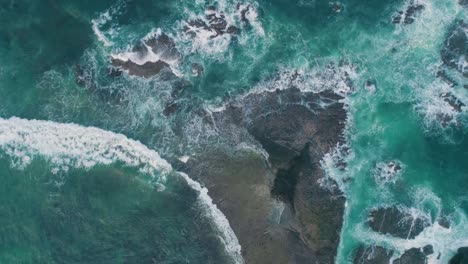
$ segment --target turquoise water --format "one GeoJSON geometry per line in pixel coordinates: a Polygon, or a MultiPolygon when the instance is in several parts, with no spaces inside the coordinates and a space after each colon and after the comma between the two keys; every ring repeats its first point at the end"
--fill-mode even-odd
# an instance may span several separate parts
{"type": "MultiPolygon", "coordinates": [[[[355,91],[345,94],[349,114],[346,135],[352,153],[347,157],[348,167],[344,172],[325,166],[325,171],[340,182],[345,178],[353,179],[340,184],[347,198],[347,207],[337,263],[350,263],[356,245],[365,242],[389,247],[399,252],[431,243],[443,258],[432,263],[446,263],[459,246],[468,246],[468,174],[467,109],[456,112],[438,95],[449,91],[466,105],[468,101],[467,89],[460,85],[451,88],[435,76],[441,64],[440,51],[451,27],[458,19],[467,19],[467,10],[455,1],[437,0],[420,1],[425,7],[411,25],[391,24],[392,15],[408,5],[406,1],[342,1],[343,10],[336,14],[327,1],[283,0],[248,2],[254,8],[257,17],[235,38],[189,40],[184,37],[181,21],[201,15],[212,1],[115,1],[48,1],[44,2],[1,0],[0,7],[0,122],[6,128],[18,125],[11,117],[22,118],[21,133],[34,128],[26,119],[53,120],[52,131],[62,131],[61,122],[96,127],[137,140],[166,157],[177,158],[197,147],[201,129],[191,113],[201,108],[218,107],[231,98],[264,88],[267,82],[284,72],[297,70],[306,76],[299,89],[307,90],[323,84],[314,74],[325,70],[328,64],[347,61],[355,91]],[[109,77],[109,56],[126,52],[137,42],[158,28],[174,39],[184,61],[172,66],[178,77],[187,82],[177,100],[183,110],[170,117],[163,116],[165,105],[172,100],[171,92],[181,81],[162,76],[146,79],[125,75],[109,77]],[[452,221],[452,229],[447,233],[435,225],[413,241],[403,241],[374,234],[364,226],[368,211],[375,206],[397,203],[414,208],[434,221],[444,215],[452,221]],[[403,170],[391,180],[380,182],[375,168],[391,160],[402,163],[403,170]],[[204,74],[197,78],[191,72],[192,62],[204,66],[204,74]],[[84,85],[76,82],[77,72],[85,76],[84,85]],[[368,79],[375,81],[375,90],[365,88],[368,79]],[[447,125],[440,121],[442,114],[451,117],[447,125]],[[182,130],[182,140],[176,139],[177,129],[182,130]]],[[[178,176],[158,180],[117,158],[88,167],[76,162],[58,166],[55,160],[63,158],[61,152],[49,153],[40,146],[29,147],[18,139],[4,138],[0,132],[0,165],[2,213],[0,263],[127,263],[222,263],[231,261],[232,255],[225,252],[216,224],[197,204],[196,191],[178,176]],[[32,162],[24,162],[23,156],[31,157],[32,162]],[[21,152],[8,152],[17,147],[21,152]]],[[[224,0],[214,3],[239,25],[235,1],[224,0]]],[[[467,80],[454,69],[446,70],[461,85],[467,80]]],[[[64,138],[50,136],[50,142],[68,145],[64,138]]],[[[83,154],[78,152],[70,160],[80,160],[83,154]]],[[[339,91],[339,85],[332,81],[331,88],[339,91]]],[[[159,167],[153,169],[160,179],[159,167]]],[[[69,134],[72,140],[80,136],[69,134]]]]}

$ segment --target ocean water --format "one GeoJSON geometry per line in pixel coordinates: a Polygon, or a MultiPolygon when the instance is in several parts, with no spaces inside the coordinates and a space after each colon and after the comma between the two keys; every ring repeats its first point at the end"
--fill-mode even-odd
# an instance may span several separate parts
{"type": "MultiPolygon", "coordinates": [[[[166,160],[188,156],[205,142],[222,144],[224,139],[211,139],[216,132],[205,128],[193,114],[200,109],[220,109],[227,100],[263,90],[275,79],[278,90],[292,71],[302,75],[297,87],[305,92],[328,88],[344,95],[348,117],[345,135],[350,154],[344,157],[347,162],[346,171],[337,170],[331,161],[336,152],[325,156],[322,165],[327,174],[338,182],[347,199],[344,223],[336,263],[352,263],[354,249],[363,242],[384,246],[400,254],[413,247],[433,245],[435,254],[430,257],[430,263],[447,263],[459,247],[468,246],[468,127],[466,78],[456,69],[443,66],[440,52],[456,21],[468,19],[468,10],[455,0],[381,1],[350,0],[339,2],[340,12],[333,11],[334,2],[314,0],[261,0],[240,2],[241,6],[250,6],[247,25],[242,23],[237,1],[226,0],[126,1],[113,0],[95,1],[60,0],[35,1],[19,0],[0,0],[0,259],[0,263],[242,263],[239,243],[227,220],[212,202],[206,189],[188,175],[175,171],[166,160]],[[177,79],[160,74],[150,78],[109,74],[111,56],[127,56],[139,41],[162,32],[173,39],[182,59],[167,63],[177,79]],[[371,232],[365,225],[369,210],[378,206],[398,204],[430,219],[432,225],[414,239],[399,239],[371,232]],[[184,21],[203,17],[210,4],[224,12],[227,21],[242,31],[235,37],[227,34],[213,38],[205,32],[189,39],[184,32],[184,21]],[[392,16],[412,3],[425,5],[411,24],[392,24],[392,16]],[[171,116],[164,115],[165,106],[173,100],[173,87],[181,87],[176,101],[182,110],[171,116]],[[326,71],[331,62],[338,66],[338,77],[318,78],[316,73],[326,71]],[[463,104],[457,112],[442,96],[443,92],[452,94],[463,104]],[[441,66],[458,85],[451,87],[436,75],[441,66]],[[401,165],[401,172],[384,174],[390,160],[401,165]],[[346,90],[342,69],[346,69],[353,85],[353,91],[346,90]],[[450,220],[450,229],[441,228],[437,221],[441,216],[450,220]],[[192,71],[193,62],[203,67],[203,75],[197,76],[192,71]]],[[[466,58],[458,69],[466,72],[466,58]]]]}

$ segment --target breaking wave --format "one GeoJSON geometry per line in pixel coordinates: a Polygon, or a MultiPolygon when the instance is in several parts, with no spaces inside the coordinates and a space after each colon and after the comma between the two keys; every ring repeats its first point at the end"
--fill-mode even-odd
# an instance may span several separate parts
{"type": "Polygon", "coordinates": [[[71,168],[78,168],[89,169],[99,164],[108,165],[119,162],[126,166],[138,168],[143,173],[150,175],[153,183],[159,185],[159,191],[163,190],[164,179],[172,174],[183,178],[191,188],[198,192],[198,202],[200,207],[213,222],[214,226],[219,232],[219,238],[225,246],[226,251],[232,258],[235,263],[243,263],[240,246],[237,238],[230,226],[228,220],[216,206],[208,194],[208,190],[190,178],[186,174],[175,172],[169,163],[160,157],[158,153],[149,149],[139,142],[128,138],[123,135],[114,133],[91,127],[85,127],[74,124],[62,124],[49,121],[28,120],[13,117],[9,119],[0,118],[0,147],[11,160],[12,167],[23,169],[37,156],[45,159],[53,165],[51,173],[65,172],[71,168]]]}

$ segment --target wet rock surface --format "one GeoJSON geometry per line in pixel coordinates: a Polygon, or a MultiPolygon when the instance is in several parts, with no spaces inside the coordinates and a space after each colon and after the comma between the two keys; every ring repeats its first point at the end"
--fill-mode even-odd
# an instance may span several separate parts
{"type": "Polygon", "coordinates": [[[427,264],[427,256],[433,254],[432,245],[428,245],[422,248],[412,248],[404,252],[400,257],[395,259],[392,262],[392,257],[394,256],[394,252],[383,247],[379,246],[360,246],[356,251],[354,257],[353,263],[356,264],[427,264]]]}
{"type": "Polygon", "coordinates": [[[463,248],[459,248],[456,255],[449,261],[449,264],[467,264],[468,262],[468,247],[461,247],[463,248]]]}
{"type": "Polygon", "coordinates": [[[405,11],[398,11],[392,18],[392,23],[397,24],[412,24],[415,20],[416,16],[424,9],[424,5],[421,4],[416,1],[412,0],[408,5],[405,11]]]}
{"type": "Polygon", "coordinates": [[[455,69],[463,74],[464,78],[468,78],[468,68],[467,64],[468,54],[468,37],[466,33],[468,30],[468,23],[465,21],[457,21],[447,35],[447,38],[445,42],[441,51],[441,57],[444,64],[449,67],[455,69]]]}
{"type": "Polygon", "coordinates": [[[121,68],[127,71],[129,75],[133,75],[146,78],[149,78],[157,74],[165,68],[167,68],[170,66],[168,64],[162,61],[150,62],[145,62],[144,64],[140,65],[135,63],[130,60],[125,61],[118,59],[112,59],[111,63],[115,67],[121,68]]]}
{"type": "Polygon", "coordinates": [[[200,34],[206,34],[210,35],[210,38],[215,38],[222,35],[226,34],[235,35],[240,34],[241,30],[234,25],[229,25],[225,15],[222,11],[217,10],[217,8],[213,6],[208,6],[205,11],[205,16],[187,21],[184,27],[184,32],[193,38],[200,34]]]}
{"type": "Polygon", "coordinates": [[[426,264],[427,262],[427,257],[423,250],[424,249],[416,248],[411,248],[403,253],[401,257],[392,262],[394,263],[392,264],[426,264]]]}
{"type": "Polygon", "coordinates": [[[430,221],[422,216],[419,216],[411,213],[410,209],[406,209],[396,206],[392,206],[390,207],[381,207],[373,210],[369,213],[370,218],[368,222],[369,227],[374,231],[383,234],[388,234],[397,237],[407,239],[413,239],[423,231],[425,227],[430,226],[430,221]]]}
{"type": "Polygon", "coordinates": [[[222,111],[210,113],[209,118],[223,138],[249,137],[263,148],[269,155],[268,161],[250,151],[237,151],[233,153],[207,145],[202,152],[189,160],[182,169],[206,185],[215,202],[227,217],[241,244],[246,263],[333,263],[336,256],[343,216],[345,199],[337,188],[323,188],[319,181],[325,176],[319,163],[324,154],[330,151],[343,140],[342,135],[345,125],[346,113],[339,101],[341,97],[329,91],[317,93],[304,93],[293,87],[285,90],[267,91],[248,95],[240,99],[232,100],[222,111]]]}
{"type": "Polygon", "coordinates": [[[174,41],[170,37],[163,33],[156,33],[151,37],[136,44],[133,48],[131,52],[122,56],[118,55],[111,58],[111,65],[114,67],[113,72],[117,72],[120,70],[125,70],[130,75],[149,78],[158,74],[164,69],[169,69],[172,62],[176,62],[181,59],[181,55],[177,49],[174,41]]]}
{"type": "Polygon", "coordinates": [[[393,251],[391,251],[379,246],[370,246],[366,247],[364,246],[360,246],[357,250],[354,257],[353,263],[356,264],[387,264],[391,261],[390,260],[393,255],[393,251]]]}

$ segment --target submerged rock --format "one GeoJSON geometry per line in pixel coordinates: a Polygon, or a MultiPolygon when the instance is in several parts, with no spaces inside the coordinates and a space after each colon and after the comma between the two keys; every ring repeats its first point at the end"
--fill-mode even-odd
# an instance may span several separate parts
{"type": "Polygon", "coordinates": [[[186,22],[184,28],[184,32],[188,35],[193,38],[199,36],[204,36],[209,35],[210,38],[215,38],[222,35],[226,34],[235,35],[240,34],[241,29],[233,25],[229,25],[224,13],[213,6],[208,6],[205,12],[205,16],[190,20],[186,22]]]}
{"type": "Polygon", "coordinates": [[[468,31],[468,23],[463,21],[456,22],[451,31],[450,31],[441,51],[441,56],[443,63],[447,66],[457,70],[462,73],[464,77],[468,77],[468,37],[466,32],[468,31]]]}
{"type": "Polygon", "coordinates": [[[427,227],[430,225],[430,221],[423,216],[410,211],[410,209],[403,208],[396,206],[389,207],[381,207],[373,210],[369,213],[370,218],[368,222],[369,227],[376,232],[383,234],[388,234],[397,237],[407,239],[413,239],[423,231],[427,227]]]}
{"type": "Polygon", "coordinates": [[[449,264],[464,264],[468,263],[468,247],[461,247],[463,248],[459,248],[456,255],[449,261],[449,264]]]}
{"type": "Polygon", "coordinates": [[[462,107],[463,107],[466,105],[451,93],[444,93],[440,95],[443,99],[444,97],[444,101],[448,103],[454,110],[455,111],[459,113],[462,112],[462,107]]]}
{"type": "Polygon", "coordinates": [[[424,9],[424,5],[421,4],[414,0],[411,0],[408,5],[405,11],[398,11],[392,18],[392,23],[397,24],[411,24],[415,21],[415,17],[424,9]]]}
{"type": "Polygon", "coordinates": [[[377,246],[360,246],[356,252],[354,256],[354,264],[427,264],[427,256],[433,254],[433,250],[431,245],[428,245],[422,248],[412,248],[406,251],[398,258],[392,261],[391,260],[394,254],[394,252],[383,247],[377,246]]]}

